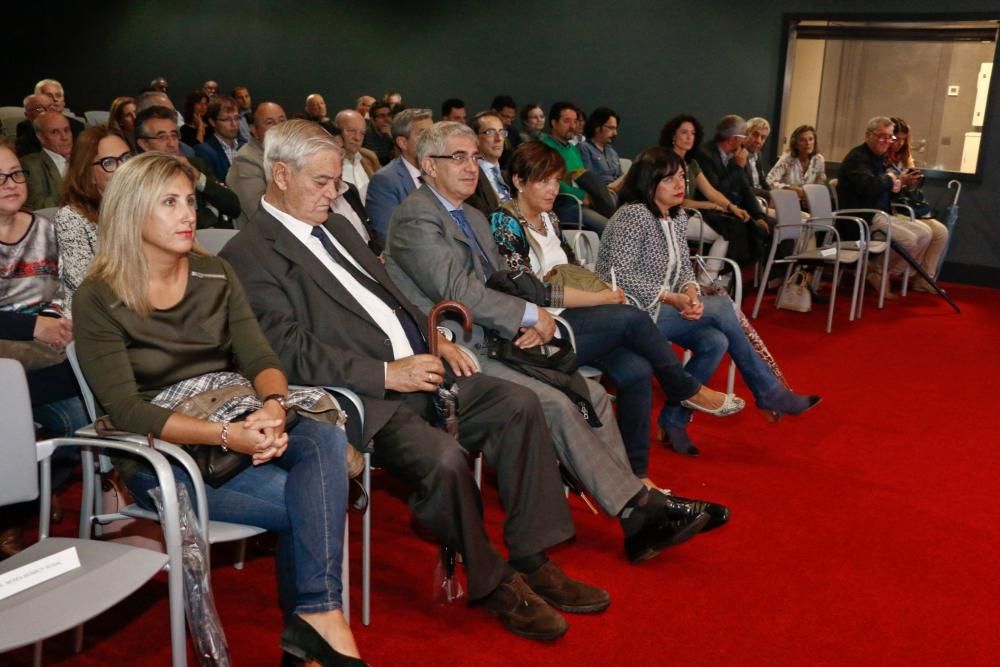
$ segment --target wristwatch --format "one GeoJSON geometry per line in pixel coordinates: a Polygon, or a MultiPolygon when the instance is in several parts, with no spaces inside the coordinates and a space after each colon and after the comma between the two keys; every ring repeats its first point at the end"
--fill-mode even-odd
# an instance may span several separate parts
{"type": "Polygon", "coordinates": [[[275,393],[267,396],[262,399],[262,405],[271,400],[276,401],[283,410],[287,413],[288,409],[287,397],[281,394],[275,393]]]}

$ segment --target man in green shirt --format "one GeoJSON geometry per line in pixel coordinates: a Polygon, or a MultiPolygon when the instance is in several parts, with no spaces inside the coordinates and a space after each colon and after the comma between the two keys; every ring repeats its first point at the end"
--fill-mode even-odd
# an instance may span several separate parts
{"type": "Polygon", "coordinates": [[[602,233],[614,208],[613,198],[598,177],[586,169],[577,146],[569,142],[576,134],[576,106],[569,102],[556,102],[551,108],[549,114],[550,134],[542,134],[541,141],[559,152],[565,164],[566,172],[560,184],[560,192],[553,209],[563,223],[578,223],[582,221],[583,228],[602,233]],[[582,202],[582,207],[578,209],[574,197],[582,202]]]}

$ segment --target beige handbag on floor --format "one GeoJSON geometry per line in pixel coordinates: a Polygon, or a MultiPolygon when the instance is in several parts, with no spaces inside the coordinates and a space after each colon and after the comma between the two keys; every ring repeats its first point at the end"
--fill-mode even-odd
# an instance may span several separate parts
{"type": "Polygon", "coordinates": [[[802,312],[811,312],[812,306],[808,275],[801,269],[796,271],[789,277],[780,293],[776,304],[776,308],[802,312]]]}

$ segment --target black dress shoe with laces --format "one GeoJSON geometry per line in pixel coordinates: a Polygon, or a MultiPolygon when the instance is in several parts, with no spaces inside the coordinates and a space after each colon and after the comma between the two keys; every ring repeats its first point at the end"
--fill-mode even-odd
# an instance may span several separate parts
{"type": "Polygon", "coordinates": [[[656,556],[662,549],[683,543],[698,534],[710,520],[709,514],[703,512],[690,519],[673,519],[665,518],[662,512],[650,517],[639,530],[631,535],[627,535],[625,539],[625,549],[628,560],[633,563],[644,561],[656,556]]]}
{"type": "Polygon", "coordinates": [[[702,530],[702,532],[707,532],[716,528],[720,527],[728,522],[730,516],[730,512],[728,507],[724,505],[707,501],[694,499],[689,499],[673,495],[669,497],[674,501],[688,506],[693,512],[700,513],[705,512],[709,517],[709,521],[702,530]]]}

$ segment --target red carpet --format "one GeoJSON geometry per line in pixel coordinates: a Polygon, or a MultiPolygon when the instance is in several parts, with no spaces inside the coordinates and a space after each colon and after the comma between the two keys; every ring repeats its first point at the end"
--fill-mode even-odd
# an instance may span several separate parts
{"type": "MultiPolygon", "coordinates": [[[[431,579],[438,550],[412,534],[402,486],[382,475],[374,499],[374,593],[372,626],[360,626],[360,535],[356,518],[352,589],[355,633],[364,657],[374,665],[876,665],[999,664],[1000,652],[995,627],[1000,614],[1000,578],[997,573],[1000,515],[996,498],[999,441],[988,415],[998,394],[996,341],[1000,335],[997,291],[952,285],[951,292],[964,311],[958,316],[939,298],[917,293],[878,312],[869,296],[863,321],[847,323],[845,302],[839,309],[832,336],[824,333],[825,311],[802,314],[773,310],[769,300],[756,324],[796,390],[823,394],[824,402],[814,413],[769,425],[752,409],[729,419],[698,418],[690,432],[703,451],[699,459],[685,459],[655,444],[651,464],[653,479],[681,494],[726,502],[734,513],[730,524],[636,567],[626,564],[616,522],[591,515],[577,499],[571,499],[578,530],[576,541],[550,554],[571,574],[609,588],[614,603],[604,615],[570,617],[570,633],[550,646],[515,638],[479,609],[434,604],[431,579]]],[[[165,584],[158,582],[88,625],[84,654],[73,656],[68,635],[46,642],[46,665],[168,665],[165,584]]],[[[275,602],[272,559],[258,556],[240,573],[225,564],[230,551],[216,550],[213,582],[235,665],[278,665],[280,621],[275,602]]],[[[499,544],[502,517],[493,489],[486,488],[487,522],[499,544]]],[[[0,655],[0,665],[30,665],[29,651],[0,655]]],[[[712,385],[723,387],[722,372],[712,385]]],[[[737,392],[750,396],[738,380],[737,392]]]]}

